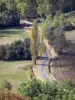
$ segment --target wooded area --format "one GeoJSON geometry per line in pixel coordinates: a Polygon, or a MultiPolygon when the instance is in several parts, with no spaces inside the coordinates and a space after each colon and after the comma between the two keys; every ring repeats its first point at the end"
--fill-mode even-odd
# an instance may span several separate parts
{"type": "Polygon", "coordinates": [[[19,0],[9,0],[11,1],[7,0],[2,0],[2,1],[0,0],[0,26],[3,25],[15,25],[15,26],[20,24],[20,19],[22,18],[26,19],[30,19],[40,17],[47,17],[45,16],[52,14],[50,15],[54,16],[58,10],[59,11],[66,13],[70,11],[71,11],[75,10],[75,5],[74,7],[75,3],[75,0],[21,0],[23,1],[19,0]]]}

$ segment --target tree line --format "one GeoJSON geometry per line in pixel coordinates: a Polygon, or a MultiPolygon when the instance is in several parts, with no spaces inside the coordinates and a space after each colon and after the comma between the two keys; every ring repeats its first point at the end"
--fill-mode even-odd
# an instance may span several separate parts
{"type": "Polygon", "coordinates": [[[68,12],[75,10],[75,5],[74,7],[75,3],[75,0],[37,0],[38,2],[38,11],[42,14],[43,13],[47,15],[51,14],[53,17],[56,13],[56,12],[60,10],[60,11],[65,13],[68,12]]]}
{"type": "Polygon", "coordinates": [[[24,41],[24,42],[20,40],[16,41],[10,45],[6,44],[8,45],[0,45],[0,60],[4,60],[8,61],[9,60],[14,60],[12,61],[17,60],[31,60],[31,56],[30,47],[30,39],[26,38],[24,41]]]}

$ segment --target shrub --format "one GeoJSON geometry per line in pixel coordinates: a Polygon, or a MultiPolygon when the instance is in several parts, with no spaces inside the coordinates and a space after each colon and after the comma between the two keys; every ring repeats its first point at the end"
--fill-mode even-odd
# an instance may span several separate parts
{"type": "Polygon", "coordinates": [[[19,89],[19,92],[25,96],[29,96],[30,97],[34,100],[75,100],[75,94],[74,89],[70,88],[70,91],[65,88],[64,90],[63,85],[60,85],[55,82],[49,83],[51,82],[43,82],[45,83],[38,81],[40,80],[33,79],[33,80],[26,83],[22,83],[19,89]]]}
{"type": "Polygon", "coordinates": [[[63,86],[64,89],[69,90],[73,90],[71,89],[75,88],[75,83],[74,83],[70,80],[65,80],[62,86],[63,86]]]}
{"type": "Polygon", "coordinates": [[[34,97],[33,100],[48,100],[47,95],[43,94],[41,94],[37,97],[34,97]]]}
{"type": "Polygon", "coordinates": [[[9,82],[5,80],[6,81],[3,81],[1,85],[3,86],[1,87],[9,90],[13,89],[12,88],[12,84],[9,82]]]}
{"type": "Polygon", "coordinates": [[[24,41],[24,42],[20,40],[16,41],[10,45],[4,45],[0,46],[0,60],[31,60],[31,56],[30,47],[30,39],[26,38],[24,41]]]}
{"type": "Polygon", "coordinates": [[[5,46],[3,45],[1,45],[0,48],[0,60],[4,60],[4,58],[6,54],[5,46]]]}
{"type": "Polygon", "coordinates": [[[42,93],[42,85],[40,81],[35,79],[32,80],[26,83],[22,83],[19,89],[19,92],[25,96],[30,96],[28,97],[35,98],[33,97],[40,95],[38,94],[42,93]]]}

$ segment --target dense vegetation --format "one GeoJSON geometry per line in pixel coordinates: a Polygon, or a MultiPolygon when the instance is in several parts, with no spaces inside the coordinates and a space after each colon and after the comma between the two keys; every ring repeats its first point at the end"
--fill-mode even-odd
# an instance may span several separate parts
{"type": "Polygon", "coordinates": [[[69,12],[75,10],[75,5],[74,7],[75,3],[75,0],[38,0],[38,11],[42,14],[49,15],[50,13],[53,17],[56,13],[56,12],[60,10],[61,11],[67,13],[65,12],[69,12]]]}
{"type": "Polygon", "coordinates": [[[30,39],[26,38],[23,43],[21,40],[16,41],[10,45],[0,45],[0,60],[31,60],[31,56],[30,47],[30,39]]]}
{"type": "Polygon", "coordinates": [[[36,11],[34,3],[33,4],[31,0],[21,0],[23,1],[19,0],[9,0],[11,1],[7,0],[3,0],[1,1],[0,2],[0,23],[1,27],[3,25],[10,25],[14,26],[12,25],[17,26],[20,24],[20,18],[22,17],[27,18],[31,17],[31,18],[35,16],[36,16],[36,11]]]}
{"type": "Polygon", "coordinates": [[[68,80],[63,83],[65,84],[60,85],[55,82],[51,83],[50,82],[46,82],[44,83],[38,80],[34,79],[33,80],[26,83],[22,83],[19,89],[19,92],[25,96],[28,96],[32,98],[32,100],[75,100],[75,84],[68,80]]]}
{"type": "Polygon", "coordinates": [[[75,10],[75,5],[74,7],[75,3],[75,0],[21,0],[23,1],[19,0],[9,0],[11,1],[7,0],[3,0],[1,1],[0,2],[0,25],[9,25],[7,24],[14,25],[19,25],[20,19],[21,18],[25,18],[23,19],[28,18],[35,18],[39,15],[43,17],[44,17],[51,14],[53,16],[55,15],[57,11],[66,12],[72,11],[75,10]]]}
{"type": "Polygon", "coordinates": [[[62,14],[59,12],[57,12],[56,16],[52,19],[51,15],[50,17],[49,15],[46,20],[44,22],[42,26],[42,31],[44,36],[48,41],[49,43],[55,47],[55,49],[57,52],[62,51],[62,50],[66,45],[66,41],[64,28],[66,25],[66,24],[63,14],[62,14]]]}
{"type": "MultiPolygon", "coordinates": [[[[64,13],[66,13],[75,10],[75,0],[2,0],[2,1],[0,0],[0,28],[6,26],[16,26],[20,25],[20,19],[33,19],[39,17],[44,19],[45,20],[41,19],[42,21],[41,26],[38,27],[37,22],[37,20],[35,20],[33,26],[31,30],[31,35],[30,39],[28,38],[27,38],[23,41],[20,40],[16,41],[10,45],[9,44],[5,45],[0,45],[0,60],[10,61],[23,60],[29,60],[33,59],[34,63],[35,64],[36,64],[36,60],[38,53],[38,48],[41,53],[43,50],[42,46],[43,46],[43,38],[47,39],[50,44],[54,47],[55,47],[55,50],[59,53],[67,46],[67,42],[65,36],[65,30],[70,30],[75,28],[75,18],[72,18],[72,20],[68,19],[69,18],[64,17],[64,13]],[[39,31],[40,27],[41,28],[42,38],[42,40],[41,40],[39,41],[38,35],[39,31]],[[74,26],[71,24],[74,23],[74,26]],[[41,45],[40,42],[40,41],[41,41],[41,45]],[[30,40],[31,38],[31,42],[30,40]]],[[[28,100],[32,100],[30,98],[33,100],[75,100],[75,83],[73,83],[70,81],[65,81],[65,83],[59,85],[58,83],[54,82],[52,83],[48,82],[44,82],[44,83],[38,80],[34,79],[30,80],[32,81],[26,81],[24,84],[24,82],[20,85],[19,92],[25,96],[26,97],[30,97],[28,100]]],[[[24,97],[22,97],[22,98],[8,91],[0,90],[0,99],[3,100],[11,100],[15,99],[16,100],[24,100],[24,97]]],[[[3,84],[3,88],[5,88],[9,90],[11,90],[13,87],[11,83],[7,81],[6,80],[3,84]]],[[[21,75],[19,73],[19,80],[21,75]]],[[[32,79],[32,73],[30,73],[32,79]]],[[[24,78],[20,81],[24,80],[25,76],[24,78]]],[[[17,76],[18,74],[14,74],[17,76]]],[[[2,32],[1,35],[2,37],[2,32]]],[[[27,74],[29,74],[28,72],[27,74]]],[[[8,72],[7,73],[8,75],[8,72]]]]}

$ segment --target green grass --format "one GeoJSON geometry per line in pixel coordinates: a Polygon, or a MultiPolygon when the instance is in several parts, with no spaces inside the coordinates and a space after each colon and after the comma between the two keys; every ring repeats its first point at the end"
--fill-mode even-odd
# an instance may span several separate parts
{"type": "Polygon", "coordinates": [[[67,31],[65,34],[66,38],[69,42],[70,46],[66,48],[65,47],[66,51],[68,51],[72,52],[70,51],[75,52],[75,30],[71,31],[67,31]]]}
{"type": "Polygon", "coordinates": [[[0,30],[0,45],[3,44],[10,44],[15,41],[21,39],[19,40],[23,40],[28,37],[28,33],[23,29],[16,29],[14,28],[12,29],[8,28],[10,29],[0,30]]]}
{"type": "Polygon", "coordinates": [[[22,81],[23,82],[30,80],[31,70],[30,69],[24,70],[22,69],[18,69],[17,66],[24,66],[25,64],[28,65],[26,64],[30,65],[29,64],[31,65],[32,64],[31,61],[16,61],[12,62],[0,61],[0,88],[1,86],[1,82],[5,80],[6,80],[10,82],[11,82],[12,86],[13,86],[13,90],[12,91],[16,92],[19,87],[22,81]]]}

